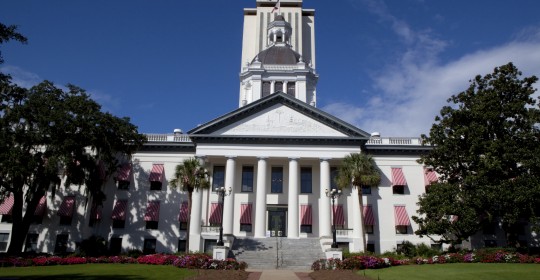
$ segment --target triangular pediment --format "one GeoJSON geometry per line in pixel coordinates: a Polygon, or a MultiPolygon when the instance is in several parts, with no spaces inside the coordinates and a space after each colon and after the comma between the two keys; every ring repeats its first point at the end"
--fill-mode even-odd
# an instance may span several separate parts
{"type": "Polygon", "coordinates": [[[273,136],[287,136],[300,137],[304,136],[313,137],[346,137],[347,135],[319,121],[310,116],[305,115],[293,109],[282,104],[276,104],[272,106],[225,127],[212,133],[215,135],[228,135],[273,136]]]}
{"type": "Polygon", "coordinates": [[[280,92],[258,100],[189,131],[191,139],[213,139],[237,137],[244,139],[280,138],[285,139],[346,139],[367,140],[371,135],[346,122],[290,96],[280,92]]]}

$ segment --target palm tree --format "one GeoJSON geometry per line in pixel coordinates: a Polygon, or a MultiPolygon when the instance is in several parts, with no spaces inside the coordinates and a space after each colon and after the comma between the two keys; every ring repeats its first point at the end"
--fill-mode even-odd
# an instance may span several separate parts
{"type": "MultiPolygon", "coordinates": [[[[208,177],[208,173],[204,167],[201,164],[198,159],[194,158],[190,158],[183,161],[183,163],[176,166],[174,176],[169,183],[172,188],[179,188],[183,191],[186,191],[188,194],[188,215],[187,226],[188,232],[190,227],[192,203],[192,195],[195,190],[204,189],[209,188],[210,184],[208,177]]],[[[186,253],[189,253],[189,232],[186,235],[186,253]]]]}
{"type": "Polygon", "coordinates": [[[362,230],[361,239],[365,251],[366,245],[363,211],[363,195],[362,191],[363,187],[378,186],[381,180],[381,176],[372,157],[369,155],[362,153],[352,153],[346,156],[338,170],[338,173],[335,180],[340,189],[352,187],[351,185],[357,189],[360,207],[360,222],[362,230]]]}

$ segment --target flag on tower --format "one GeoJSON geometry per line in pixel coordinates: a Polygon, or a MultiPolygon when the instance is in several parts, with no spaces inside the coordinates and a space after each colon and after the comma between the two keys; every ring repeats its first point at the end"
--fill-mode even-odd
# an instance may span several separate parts
{"type": "Polygon", "coordinates": [[[280,13],[280,0],[278,0],[275,6],[272,11],[273,14],[277,9],[278,13],[280,13]]]}

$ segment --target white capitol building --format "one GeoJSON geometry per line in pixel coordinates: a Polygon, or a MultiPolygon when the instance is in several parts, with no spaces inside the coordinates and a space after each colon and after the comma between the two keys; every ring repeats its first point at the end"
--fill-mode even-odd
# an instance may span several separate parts
{"type": "MultiPolygon", "coordinates": [[[[336,222],[338,245],[355,252],[367,250],[379,253],[394,250],[403,242],[433,244],[428,237],[421,238],[413,233],[418,227],[411,218],[417,211],[416,201],[435,175],[418,163],[419,156],[427,150],[418,138],[389,138],[366,132],[317,108],[317,80],[315,45],[315,10],[303,8],[302,0],[282,0],[280,11],[274,11],[275,1],[256,0],[256,8],[244,8],[243,46],[241,64],[239,93],[229,93],[231,98],[238,97],[239,108],[184,133],[148,134],[148,143],[130,159],[126,159],[124,167],[108,180],[103,188],[107,198],[100,209],[85,208],[83,192],[75,188],[58,190],[53,200],[50,195],[41,204],[40,212],[27,237],[25,250],[53,253],[76,251],[76,243],[94,234],[108,239],[111,251],[119,253],[134,249],[150,252],[173,253],[184,250],[188,234],[191,251],[209,251],[216,243],[222,221],[225,245],[232,248],[234,254],[243,251],[242,244],[265,244],[279,239],[285,242],[307,244],[322,254],[332,241],[332,220],[336,222]],[[355,189],[346,189],[336,201],[334,210],[324,190],[331,189],[332,179],[343,158],[352,153],[368,153],[373,156],[382,178],[380,186],[364,189],[362,210],[355,189]],[[186,228],[187,214],[187,194],[168,185],[176,166],[192,156],[201,159],[211,175],[211,189],[194,192],[190,228],[186,228]],[[225,196],[223,206],[215,188],[231,188],[230,195],[225,196]],[[364,230],[368,248],[363,245],[361,237],[364,230]],[[358,218],[364,214],[364,225],[358,218]]],[[[503,245],[504,236],[497,232],[489,235],[479,233],[469,245],[475,247],[494,242],[503,245]]],[[[8,217],[9,200],[1,207],[2,221],[0,229],[6,249],[11,227],[8,217]]]]}

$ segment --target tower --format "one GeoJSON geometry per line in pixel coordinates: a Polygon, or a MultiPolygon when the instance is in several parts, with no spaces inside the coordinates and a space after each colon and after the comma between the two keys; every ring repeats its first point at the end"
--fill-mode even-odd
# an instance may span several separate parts
{"type": "Polygon", "coordinates": [[[316,71],[314,25],[315,10],[302,8],[302,0],[281,0],[279,10],[275,9],[277,0],[257,0],[257,8],[244,9],[244,23],[242,57],[240,79],[239,108],[243,106],[276,92],[283,92],[311,105],[316,107],[316,86],[318,79],[316,71]]]}

